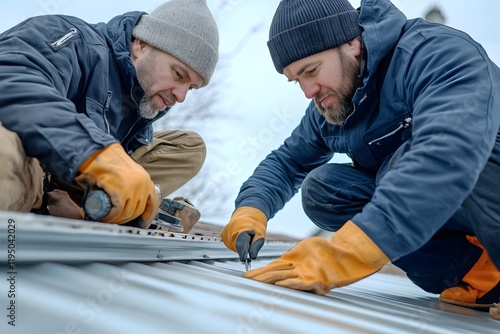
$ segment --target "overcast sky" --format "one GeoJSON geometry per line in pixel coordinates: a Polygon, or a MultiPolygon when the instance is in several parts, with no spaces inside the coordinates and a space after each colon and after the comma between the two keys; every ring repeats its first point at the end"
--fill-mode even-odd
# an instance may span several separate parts
{"type": "MultiPolygon", "coordinates": [[[[219,217],[205,217],[218,224],[224,224],[232,212],[234,199],[242,182],[246,180],[260,161],[273,149],[278,147],[299,122],[309,101],[304,97],[298,86],[287,82],[286,78],[276,73],[267,50],[268,28],[279,0],[207,0],[218,23],[221,37],[221,54],[231,53],[238,45],[243,46],[232,59],[229,69],[219,81],[223,87],[221,108],[235,116],[211,126],[202,126],[196,129],[206,140],[208,148],[207,164],[215,165],[221,179],[221,188],[229,194],[230,199],[221,204],[217,200],[217,194],[214,194],[214,204],[221,207],[219,217]],[[222,141],[212,145],[210,141],[214,131],[218,132],[222,141]]],[[[448,25],[465,31],[482,44],[494,61],[500,65],[500,45],[498,21],[500,2],[492,0],[483,1],[445,0],[400,0],[392,2],[410,18],[422,16],[436,4],[442,9],[448,25]]],[[[110,0],[102,1],[88,0],[84,1],[70,0],[17,0],[4,3],[1,14],[0,32],[31,16],[46,14],[66,14],[80,17],[92,23],[109,21],[113,16],[134,10],[150,12],[164,2],[152,0],[110,0]]],[[[296,196],[269,224],[269,230],[297,237],[305,237],[316,232],[316,228],[302,212],[300,196],[296,196]]],[[[347,162],[346,156],[337,156],[334,161],[347,162]]],[[[350,1],[356,8],[360,1],[350,1]]]]}

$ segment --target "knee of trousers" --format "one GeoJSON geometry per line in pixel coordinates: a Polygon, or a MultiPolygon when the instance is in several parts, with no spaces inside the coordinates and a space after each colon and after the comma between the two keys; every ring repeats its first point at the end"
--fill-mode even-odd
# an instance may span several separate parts
{"type": "Polygon", "coordinates": [[[432,293],[440,293],[444,290],[450,287],[457,286],[461,280],[470,270],[478,260],[482,253],[482,249],[474,245],[466,240],[466,233],[462,231],[445,230],[443,229],[424,245],[415,251],[394,261],[393,264],[402,269],[410,280],[425,291],[432,293]]]}
{"type": "Polygon", "coordinates": [[[301,188],[302,198],[302,203],[305,214],[319,227],[328,231],[335,231],[342,227],[344,223],[358,213],[370,198],[374,187],[374,179],[365,180],[367,177],[350,165],[344,164],[327,164],[317,168],[309,173],[304,180],[301,188]],[[367,191],[365,182],[370,186],[367,191]]]}
{"type": "Polygon", "coordinates": [[[194,173],[197,174],[202,167],[205,161],[207,152],[206,145],[202,137],[197,133],[193,131],[185,131],[187,140],[183,145],[188,146],[191,153],[188,157],[189,161],[194,168],[192,169],[197,171],[194,173]]]}
{"type": "Polygon", "coordinates": [[[20,211],[25,212],[30,210],[34,204],[37,204],[43,195],[43,171],[37,159],[27,157],[22,145],[21,141],[17,134],[2,127],[0,122],[0,141],[3,145],[0,146],[0,156],[3,160],[2,173],[0,173],[0,183],[2,186],[2,193],[0,196],[0,206],[1,210],[20,211]]]}
{"type": "Polygon", "coordinates": [[[186,130],[172,130],[168,131],[163,131],[155,132],[153,142],[160,153],[154,153],[158,155],[166,154],[170,156],[169,159],[180,159],[187,170],[191,170],[196,175],[204,164],[207,150],[206,145],[202,137],[197,132],[186,130]],[[172,158],[172,155],[177,156],[176,158],[172,158]]]}

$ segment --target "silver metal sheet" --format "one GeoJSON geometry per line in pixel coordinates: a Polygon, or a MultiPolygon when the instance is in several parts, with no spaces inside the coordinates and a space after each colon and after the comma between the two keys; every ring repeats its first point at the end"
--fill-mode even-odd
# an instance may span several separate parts
{"type": "MultiPolygon", "coordinates": [[[[200,240],[185,240],[179,244],[175,238],[162,238],[165,249],[187,254],[182,261],[159,262],[119,261],[119,257],[106,255],[112,251],[113,245],[121,245],[116,251],[125,251],[130,257],[136,248],[147,249],[146,242],[157,243],[156,237],[142,236],[140,242],[123,233],[108,233],[108,238],[121,240],[110,242],[107,248],[100,236],[96,237],[94,247],[104,251],[104,260],[98,260],[98,251],[91,262],[77,254],[83,249],[86,257],[89,253],[91,235],[86,234],[80,239],[75,237],[63,247],[58,246],[60,235],[55,233],[53,248],[68,254],[53,260],[15,262],[14,275],[16,327],[9,326],[7,305],[13,298],[7,298],[7,291],[12,288],[7,271],[0,281],[1,310],[5,313],[0,318],[0,333],[90,333],[94,334],[121,333],[126,334],[149,333],[373,333],[500,333],[500,322],[491,319],[486,313],[439,303],[436,295],[425,293],[404,277],[379,273],[347,287],[334,290],[324,297],[266,284],[243,278],[244,266],[237,260],[212,259],[198,260],[198,253],[194,253],[196,261],[189,261],[190,249],[199,247],[200,240]],[[72,263],[71,258],[79,259],[72,263]]],[[[43,246],[44,253],[54,257],[49,241],[50,232],[56,232],[46,225],[47,233],[38,244],[35,236],[25,237],[33,244],[28,255],[35,253],[37,248],[43,246]]],[[[5,229],[0,228],[1,252],[5,252],[5,229]]],[[[252,268],[262,267],[271,259],[252,261],[252,268]]],[[[45,233],[36,229],[28,230],[18,229],[25,234],[45,233]]],[[[21,249],[27,246],[21,239],[15,248],[22,254],[21,249]]]]}
{"type": "MultiPolygon", "coordinates": [[[[220,238],[211,236],[203,236],[166,232],[85,221],[79,221],[32,214],[23,214],[0,211],[0,240],[6,240],[9,227],[8,220],[13,221],[15,228],[16,258],[17,263],[26,262],[55,261],[60,262],[117,261],[154,261],[237,258],[237,254],[227,249],[220,238]]],[[[278,242],[265,244],[260,253],[262,257],[279,255],[289,249],[294,244],[278,242]]],[[[0,255],[0,263],[5,262],[8,258],[0,255]]]]}
{"type": "MultiPolygon", "coordinates": [[[[485,313],[442,304],[435,297],[420,290],[403,277],[378,274],[345,288],[334,290],[325,297],[264,284],[241,277],[244,269],[239,261],[193,262],[175,262],[146,264],[134,262],[119,264],[93,263],[72,265],[48,262],[22,265],[17,269],[16,328],[8,328],[5,319],[1,323],[2,333],[224,333],[489,333],[499,333],[500,324],[485,313]]],[[[255,261],[255,267],[264,265],[268,261],[255,261]]],[[[7,288],[3,279],[0,289],[3,293],[7,288]]]]}

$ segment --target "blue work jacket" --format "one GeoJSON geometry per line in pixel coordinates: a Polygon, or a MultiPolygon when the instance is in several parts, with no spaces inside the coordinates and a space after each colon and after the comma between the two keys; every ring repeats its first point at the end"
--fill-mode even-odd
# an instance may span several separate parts
{"type": "Polygon", "coordinates": [[[421,19],[409,20],[387,0],[362,0],[360,10],[360,20],[366,63],[362,85],[357,91],[353,99],[355,110],[342,127],[328,124],[312,102],[307,109],[304,117],[283,145],[269,155],[242,186],[236,201],[236,207],[251,206],[261,210],[271,219],[299,189],[303,180],[310,171],[329,162],[334,153],[347,153],[357,167],[375,175],[396,149],[411,139],[411,146],[394,168],[379,180],[371,201],[352,220],[393,260],[412,252],[424,245],[449,219],[472,190],[489,158],[500,165],[500,70],[488,57],[482,47],[465,33],[443,25],[429,23],[421,19]]]}
{"type": "Polygon", "coordinates": [[[129,153],[152,140],[152,122],[165,114],[165,110],[152,120],[141,118],[138,113],[138,104],[145,93],[138,81],[130,55],[130,47],[133,29],[144,12],[130,12],[114,18],[108,23],[89,24],[78,18],[60,15],[50,15],[31,18],[0,34],[0,121],[5,128],[17,133],[20,138],[27,156],[39,159],[45,170],[68,182],[72,181],[80,165],[97,150],[119,141],[129,153]]]}

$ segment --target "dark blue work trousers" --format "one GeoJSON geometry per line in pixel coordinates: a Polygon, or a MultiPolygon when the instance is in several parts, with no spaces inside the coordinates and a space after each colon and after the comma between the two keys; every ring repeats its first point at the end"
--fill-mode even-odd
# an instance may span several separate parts
{"type": "MultiPolygon", "coordinates": [[[[410,280],[426,291],[433,293],[439,293],[452,286],[456,286],[477,261],[482,253],[482,249],[466,241],[466,235],[475,235],[484,246],[496,266],[500,269],[500,206],[499,193],[500,165],[490,161],[486,166],[473,190],[450,220],[421,248],[393,262],[397,266],[405,271],[410,280]]],[[[376,175],[372,175],[348,164],[326,164],[310,172],[302,184],[302,200],[304,211],[317,226],[328,231],[336,231],[348,220],[361,211],[365,204],[369,202],[375,190],[377,182],[397,161],[404,153],[410,143],[405,143],[376,175]]]]}

